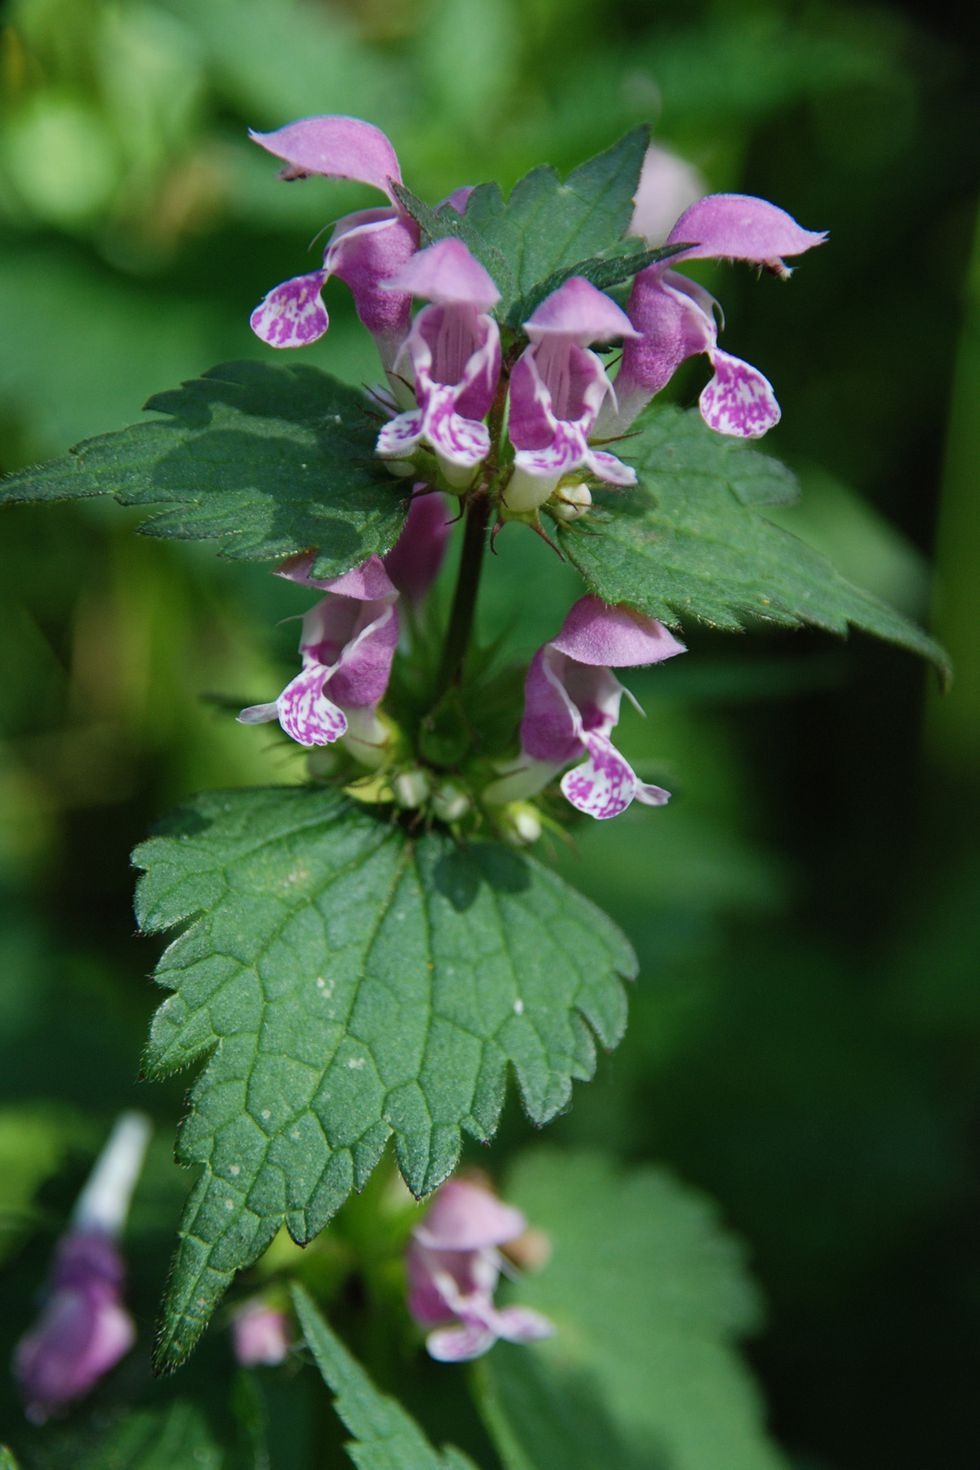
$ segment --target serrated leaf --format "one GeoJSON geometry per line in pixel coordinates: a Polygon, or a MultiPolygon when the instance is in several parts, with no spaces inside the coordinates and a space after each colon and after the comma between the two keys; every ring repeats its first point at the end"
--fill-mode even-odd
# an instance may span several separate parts
{"type": "Polygon", "coordinates": [[[594,1032],[605,1047],[617,1043],[626,1023],[622,978],[635,975],[636,957],[609,919],[536,860],[495,843],[475,842],[463,848],[437,830],[416,839],[330,791],[271,789],[205,794],[175,816],[163,833],[138,847],[137,917],[144,933],[188,925],[161,958],[156,979],[174,992],[154,1018],[146,1060],[148,1072],[162,1076],[209,1055],[178,1139],[178,1158],[204,1171],[188,1202],[164,1313],[158,1361],[173,1367],[190,1349],[236,1269],[253,1262],[283,1222],[300,1243],[313,1238],[353,1189],[363,1186],[391,1135],[408,1186],[419,1196],[435,1188],[456,1165],[463,1131],[484,1140],[496,1129],[511,1064],[529,1117],[543,1124],[567,1105],[573,1078],[589,1078],[595,1066],[594,1032]]]}
{"type": "MultiPolygon", "coordinates": [[[[435,212],[402,188],[396,191],[404,207],[417,219],[427,243],[449,236],[459,237],[485,266],[502,294],[496,313],[503,322],[516,327],[528,317],[543,298],[572,274],[584,274],[586,265],[596,269],[598,257],[614,255],[617,262],[632,258],[622,253],[622,239],[629,222],[649,135],[648,129],[639,126],[607,150],[577,167],[563,183],[554,169],[545,164],[535,168],[515,185],[506,202],[497,184],[479,185],[470,195],[464,216],[447,207],[435,212]]],[[[630,271],[615,280],[627,280],[630,271]]]]}
{"type": "Polygon", "coordinates": [[[471,1459],[451,1445],[439,1452],[433,1447],[415,1421],[394,1399],[379,1392],[365,1372],[330,1329],[307,1293],[300,1286],[293,1286],[292,1294],[305,1338],[325,1382],[336,1396],[335,1410],[356,1440],[346,1446],[351,1459],[360,1470],[477,1470],[471,1459]]]}
{"type": "Polygon", "coordinates": [[[145,534],[176,539],[220,539],[222,556],[245,561],[276,560],[298,551],[317,548],[316,576],[333,577],[394,544],[408,508],[403,494],[373,454],[376,428],[363,395],[310,366],[240,362],[222,365],[172,391],[153,396],[145,406],[163,417],[82,442],[62,459],[17,473],[0,486],[0,501],[18,503],[112,496],[122,505],[166,507],[139,527],[145,534]]]}
{"type": "Polygon", "coordinates": [[[507,1470],[539,1470],[558,1463],[566,1470],[592,1470],[597,1463],[637,1470],[781,1470],[785,1462],[765,1436],[758,1394],[733,1344],[758,1322],[758,1299],[744,1268],[741,1247],[720,1229],[713,1204],[660,1170],[647,1167],[626,1173],[600,1156],[537,1148],[525,1154],[509,1178],[505,1193],[551,1241],[552,1253],[544,1269],[521,1280],[515,1298],[544,1313],[556,1324],[555,1337],[530,1347],[493,1349],[479,1373],[485,1420],[507,1470]]]}
{"type": "Polygon", "coordinates": [[[594,501],[607,516],[559,530],[562,548],[584,577],[591,591],[610,603],[627,603],[672,625],[689,618],[717,628],[738,631],[757,619],[787,626],[807,625],[843,635],[851,625],[925,656],[947,677],[950,663],[942,648],[898,612],[837,574],[825,556],[758,513],[758,508],[793,499],[796,481],[783,465],[741,442],[712,433],[696,413],[667,408],[653,411],[617,451],[636,468],[640,484],[626,493],[598,492],[594,501]]]}

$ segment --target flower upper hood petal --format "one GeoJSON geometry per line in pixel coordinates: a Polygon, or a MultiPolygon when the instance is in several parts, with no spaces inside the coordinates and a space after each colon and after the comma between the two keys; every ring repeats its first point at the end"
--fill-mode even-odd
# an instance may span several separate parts
{"type": "Polygon", "coordinates": [[[667,238],[667,244],[690,243],[690,248],[671,262],[681,259],[714,258],[738,260],[779,267],[781,256],[800,254],[825,242],[827,232],[815,232],[804,229],[786,211],[760,198],[739,194],[718,194],[707,196],[689,207],[679,218],[667,238]]]}
{"type": "Polygon", "coordinates": [[[627,315],[613,300],[582,277],[572,277],[543,301],[524,325],[524,329],[533,344],[547,337],[565,337],[585,348],[590,342],[606,342],[621,337],[630,338],[639,335],[627,315]]]}
{"type": "Polygon", "coordinates": [[[401,172],[396,153],[389,139],[379,128],[360,119],[343,115],[324,115],[300,119],[268,134],[250,130],[250,138],[287,165],[282,175],[289,180],[315,174],[329,178],[350,180],[370,185],[380,190],[395,203],[392,183],[401,183],[401,172]]]}
{"type": "Polygon", "coordinates": [[[470,305],[480,312],[489,311],[500,299],[500,293],[488,272],[461,241],[448,237],[416,253],[398,271],[385,281],[386,289],[407,292],[440,305],[470,305]]]}

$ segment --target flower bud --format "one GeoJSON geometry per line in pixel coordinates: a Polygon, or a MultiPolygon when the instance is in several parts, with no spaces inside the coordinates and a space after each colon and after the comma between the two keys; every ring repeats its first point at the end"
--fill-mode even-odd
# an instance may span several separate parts
{"type": "Polygon", "coordinates": [[[260,1365],[275,1366],[283,1362],[287,1356],[291,1345],[286,1313],[258,1297],[244,1304],[236,1313],[231,1324],[233,1350],[237,1363],[246,1367],[260,1365]]]}
{"type": "Polygon", "coordinates": [[[426,801],[430,793],[430,783],[426,772],[419,767],[415,767],[397,774],[391,782],[395,804],[405,810],[420,808],[426,801]]]}
{"type": "Polygon", "coordinates": [[[540,816],[536,808],[528,802],[514,802],[502,808],[497,818],[501,834],[508,840],[517,845],[531,845],[540,838],[542,831],[542,824],[540,816]]]}
{"type": "Polygon", "coordinates": [[[566,523],[582,517],[592,505],[592,497],[589,487],[583,482],[561,487],[555,492],[550,506],[556,518],[566,523]]]}
{"type": "Polygon", "coordinates": [[[448,823],[459,820],[468,813],[472,805],[470,797],[466,789],[456,782],[448,780],[441,783],[434,793],[432,801],[432,809],[436,817],[448,823]]]}

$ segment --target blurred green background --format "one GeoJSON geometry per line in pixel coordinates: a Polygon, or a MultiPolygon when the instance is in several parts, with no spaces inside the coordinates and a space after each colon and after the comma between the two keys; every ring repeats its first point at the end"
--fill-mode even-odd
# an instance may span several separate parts
{"type": "MultiPolygon", "coordinates": [[[[0,467],[9,471],[133,419],[146,396],[227,358],[270,355],[248,330],[248,311],[270,286],[317,260],[309,243],[330,219],[370,201],[352,185],[280,185],[270,160],[245,137],[311,112],[350,112],[378,122],[395,141],[409,186],[430,199],[491,176],[508,186],[542,159],[567,170],[639,121],[701,170],[708,188],[761,194],[832,237],[787,285],[723,267],[705,277],[726,306],[725,347],[759,366],[775,383],[785,419],[765,443],[801,474],[806,503],[781,518],[830,552],[844,571],[933,627],[958,662],[958,684],[943,700],[913,658],[859,638],[846,644],[807,634],[722,638],[689,628],[690,657],[630,680],[649,717],[628,719],[621,744],[676,791],[672,807],[578,832],[562,869],[624,924],[643,959],[627,1040],[550,1136],[664,1163],[714,1196],[746,1242],[770,1311],[752,1351],[780,1442],[808,1470],[976,1466],[969,1348],[980,1324],[976,1162],[980,1030],[976,740],[980,669],[973,608],[980,543],[975,477],[980,260],[975,242],[976,116],[970,105],[968,43],[938,6],[696,0],[677,8],[619,0],[154,0],[12,0],[0,28],[0,467]]],[[[160,1119],[151,1238],[136,1286],[149,1321],[186,1181],[166,1161],[182,1088],[137,1083],[154,946],[132,939],[130,850],[154,820],[194,789],[302,778],[302,761],[201,697],[269,698],[289,670],[296,630],[277,621],[303,604],[294,590],[198,549],[132,537],[128,513],[96,506],[8,510],[0,523],[0,1077],[7,1104],[0,1116],[0,1249],[19,1269],[3,1304],[5,1344],[16,1338],[71,1193],[115,1109],[135,1103],[160,1119]]],[[[556,630],[573,583],[541,544],[511,527],[489,580],[483,625],[505,617],[523,653],[556,630]]],[[[330,292],[331,332],[308,359],[357,383],[374,377],[373,352],[339,286],[330,292]]],[[[493,1165],[530,1134],[513,1105],[493,1165]]],[[[691,404],[703,379],[700,361],[670,389],[691,404]]]]}

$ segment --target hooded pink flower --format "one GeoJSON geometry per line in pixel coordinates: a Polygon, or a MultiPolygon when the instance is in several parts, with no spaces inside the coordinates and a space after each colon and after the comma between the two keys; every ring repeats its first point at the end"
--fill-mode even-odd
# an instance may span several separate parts
{"type": "Polygon", "coordinates": [[[44,1307],[37,1323],[18,1343],[13,1365],[29,1418],[38,1424],[86,1393],[130,1350],[136,1338],[135,1326],[123,1303],[124,1262],[116,1241],[124,1223],[149,1136],[149,1126],[143,1115],[126,1114],[119,1120],[75,1208],[71,1227],[58,1243],[44,1307]]]}
{"type": "Polygon", "coordinates": [[[666,385],[679,365],[690,356],[704,353],[715,371],[698,400],[702,418],[715,431],[743,438],[759,438],[778,422],[781,413],[770,383],[757,369],[718,348],[714,300],[705,289],[672,269],[680,260],[704,258],[742,260],[757,264],[785,278],[790,274],[781,257],[799,254],[824,242],[825,234],[804,230],[784,210],[754,196],[718,194],[705,197],[685,210],[671,230],[666,243],[690,246],[667,262],[652,265],[636,275],[627,310],[637,334],[627,341],[615,387],[619,408],[603,413],[602,433],[619,433],[626,429],[654,394],[666,385]]]}
{"type": "Polygon", "coordinates": [[[320,746],[333,743],[348,732],[348,711],[373,713],[386,691],[398,638],[397,591],[377,555],[340,577],[324,581],[309,576],[314,554],[303,554],[289,559],[279,569],[279,574],[307,586],[323,589],[328,594],[304,615],[299,649],[304,667],[274,702],[250,707],[240,712],[238,721],[249,724],[278,720],[285,733],[304,746],[320,746]]]}
{"type": "Polygon", "coordinates": [[[534,511],[549,498],[562,476],[583,468],[602,480],[622,487],[635,484],[635,472],[611,454],[591,449],[588,442],[605,399],[612,393],[612,385],[598,356],[587,349],[590,343],[638,336],[634,327],[618,305],[582,277],[572,277],[543,301],[524,326],[531,343],[514,366],[510,383],[509,437],[516,451],[513,474],[503,495],[505,507],[517,513],[534,511]]]}
{"type": "Polygon", "coordinates": [[[426,1339],[427,1352],[439,1361],[456,1362],[470,1360],[488,1351],[498,1339],[524,1343],[553,1335],[554,1325],[537,1312],[516,1306],[497,1309],[492,1302],[503,1264],[498,1248],[520,1237],[528,1227],[524,1216],[477,1183],[457,1179],[448,1181],[438,1191],[422,1223],[414,1229],[406,1257],[409,1291],[408,1305],[413,1318],[423,1327],[435,1326],[426,1339]]]}
{"type": "Polygon", "coordinates": [[[375,338],[386,370],[390,367],[410,323],[411,295],[383,290],[381,284],[399,271],[418,248],[418,226],[398,205],[391,186],[402,181],[396,153],[383,131],[357,118],[336,115],[306,118],[268,134],[251,132],[251,139],[286,163],[280,177],[289,180],[314,176],[358,181],[380,190],[390,200],[389,206],[359,211],[338,220],[327,244],[321,269],[285,281],[270,292],[251,315],[252,330],[264,341],[277,348],[301,347],[315,341],[328,330],[329,318],[320,296],[329,277],[336,276],[351,288],[359,318],[375,338]]]}
{"type": "Polygon", "coordinates": [[[403,365],[411,372],[417,407],[392,419],[379,433],[377,452],[385,459],[406,460],[422,443],[433,450],[449,484],[461,487],[468,483],[476,466],[490,452],[489,432],[482,421],[492,404],[500,374],[501,356],[499,329],[489,313],[500,294],[488,273],[459,239],[446,238],[415,254],[387,283],[387,290],[420,296],[432,303],[419,311],[392,366],[395,373],[403,365]]]}
{"type": "Polygon", "coordinates": [[[565,774],[560,785],[564,795],[575,808],[599,820],[617,816],[635,800],[658,807],[669,800],[669,792],[641,781],[611,741],[611,733],[618,722],[622,697],[627,691],[611,670],[616,667],[653,665],[685,651],[684,647],[663,625],[624,606],[609,606],[590,595],[574,603],[557,637],[543,646],[533,658],[525,684],[525,708],[521,729],[522,755],[483,795],[492,805],[517,800],[541,790],[563,766],[585,754],[588,759],[565,774]]]}

